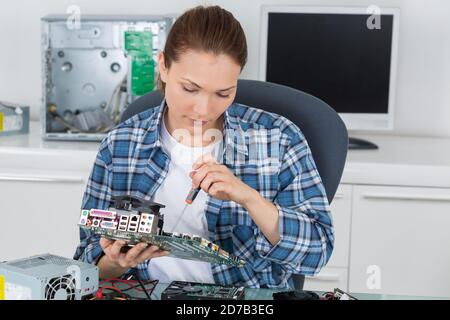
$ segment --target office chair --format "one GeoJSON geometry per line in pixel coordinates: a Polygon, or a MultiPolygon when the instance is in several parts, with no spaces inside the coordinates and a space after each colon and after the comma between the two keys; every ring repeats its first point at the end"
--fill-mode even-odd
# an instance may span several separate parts
{"type": "MultiPolygon", "coordinates": [[[[238,80],[237,91],[235,102],[279,114],[289,119],[301,129],[309,145],[315,162],[326,192],[329,203],[331,203],[338,187],[344,168],[348,146],[348,134],[344,123],[335,111],[323,101],[313,96],[303,92],[286,86],[273,83],[254,80],[238,80]]],[[[149,108],[160,105],[163,97],[157,89],[141,97],[132,103],[122,114],[121,121],[124,121],[132,116],[149,108]]],[[[304,275],[293,275],[294,289],[303,290],[304,275]]]]}

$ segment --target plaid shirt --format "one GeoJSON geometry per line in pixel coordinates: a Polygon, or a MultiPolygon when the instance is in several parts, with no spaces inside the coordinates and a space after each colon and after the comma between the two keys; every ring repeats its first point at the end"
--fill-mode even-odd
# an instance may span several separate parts
{"type": "MultiPolygon", "coordinates": [[[[300,129],[284,117],[233,102],[224,114],[223,162],[234,174],[278,207],[280,241],[273,246],[253,221],[246,209],[232,201],[218,200],[208,195],[205,211],[210,239],[228,252],[246,261],[245,267],[211,264],[216,284],[271,288],[292,286],[292,273],[313,275],[319,272],[329,259],[333,250],[334,230],[325,191],[308,145],[300,129]]],[[[161,148],[160,131],[165,105],[164,100],[161,105],[136,115],[114,128],[101,143],[83,198],[82,209],[108,209],[112,196],[129,194],[151,200],[169,170],[170,157],[161,148]]],[[[73,258],[96,264],[103,253],[99,243],[99,237],[80,228],[80,244],[73,258]]],[[[141,279],[149,281],[148,266],[149,260],[128,271],[138,273],[141,279]]]]}

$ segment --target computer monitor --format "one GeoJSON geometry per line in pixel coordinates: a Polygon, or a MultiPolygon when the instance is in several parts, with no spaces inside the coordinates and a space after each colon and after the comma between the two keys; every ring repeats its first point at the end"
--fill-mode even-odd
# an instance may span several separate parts
{"type": "Polygon", "coordinates": [[[399,12],[397,8],[381,8],[376,17],[364,7],[315,7],[293,6],[262,6],[262,23],[259,79],[289,86],[311,94],[326,102],[339,113],[349,130],[393,130],[393,116],[395,97],[399,12]]]}

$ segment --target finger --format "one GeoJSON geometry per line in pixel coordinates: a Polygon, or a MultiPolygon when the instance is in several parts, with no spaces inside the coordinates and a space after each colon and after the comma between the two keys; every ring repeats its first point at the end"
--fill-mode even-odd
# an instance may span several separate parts
{"type": "Polygon", "coordinates": [[[228,168],[227,166],[220,164],[218,164],[214,166],[214,169],[220,172],[225,173],[229,173],[233,174],[228,168]]]}
{"type": "Polygon", "coordinates": [[[216,197],[221,193],[226,193],[226,183],[222,182],[215,182],[217,183],[213,183],[211,187],[209,188],[209,192],[208,192],[211,196],[216,197]]]}
{"type": "Polygon", "coordinates": [[[171,252],[163,250],[159,250],[157,251],[153,254],[152,258],[156,258],[165,256],[169,256],[171,252]]]}
{"type": "Polygon", "coordinates": [[[110,249],[106,252],[105,253],[109,255],[110,258],[114,260],[118,260],[120,256],[120,251],[122,247],[126,244],[125,241],[121,240],[117,240],[107,249],[110,249]]]}
{"type": "Polygon", "coordinates": [[[227,178],[225,174],[218,172],[208,172],[208,173],[201,183],[200,186],[204,192],[209,193],[209,188],[210,190],[211,185],[217,182],[224,182],[226,179],[227,178]]]}
{"type": "Polygon", "coordinates": [[[211,169],[211,165],[207,164],[208,165],[203,165],[202,167],[198,169],[198,171],[193,174],[192,179],[192,186],[195,188],[197,188],[201,183],[211,169]]]}
{"type": "Polygon", "coordinates": [[[114,243],[114,240],[106,239],[108,238],[101,237],[100,242],[99,240],[100,245],[102,248],[104,250],[109,247],[114,243]]]}
{"type": "Polygon", "coordinates": [[[140,262],[150,259],[155,253],[159,251],[159,247],[154,245],[152,245],[146,249],[138,256],[136,260],[140,262]]]}
{"type": "Polygon", "coordinates": [[[193,170],[195,170],[201,167],[202,165],[207,164],[213,164],[217,163],[217,162],[213,156],[212,154],[207,154],[199,157],[194,163],[192,167],[193,170]]]}
{"type": "Polygon", "coordinates": [[[188,176],[192,179],[195,174],[203,167],[206,166],[208,166],[212,169],[209,171],[217,171],[221,172],[226,173],[230,172],[228,168],[224,165],[221,165],[216,163],[214,164],[205,164],[198,168],[199,169],[191,170],[188,176]]]}
{"type": "Polygon", "coordinates": [[[208,164],[203,166],[196,172],[192,175],[192,185],[195,189],[196,188],[201,185],[202,182],[206,175],[213,172],[224,173],[226,174],[228,172],[224,172],[220,169],[221,165],[215,164],[208,164]]]}
{"type": "Polygon", "coordinates": [[[209,165],[207,164],[211,164],[213,163],[206,162],[202,162],[200,163],[194,164],[192,167],[192,171],[197,171],[204,166],[209,165]]]}
{"type": "Polygon", "coordinates": [[[193,170],[189,173],[189,177],[192,179],[196,172],[198,172],[198,170],[193,170]]]}
{"type": "Polygon", "coordinates": [[[139,255],[148,247],[148,244],[146,243],[140,243],[136,245],[130,250],[126,253],[125,260],[131,263],[132,262],[134,262],[139,255]]]}

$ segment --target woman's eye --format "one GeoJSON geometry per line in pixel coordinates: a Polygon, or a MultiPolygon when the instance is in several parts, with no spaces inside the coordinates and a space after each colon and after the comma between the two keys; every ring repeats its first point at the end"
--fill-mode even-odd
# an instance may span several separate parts
{"type": "Polygon", "coordinates": [[[230,95],[225,95],[217,94],[219,97],[224,98],[228,98],[229,96],[230,95]]]}
{"type": "Polygon", "coordinates": [[[183,86],[183,89],[186,91],[191,93],[196,92],[196,90],[192,90],[187,88],[183,86]]]}

